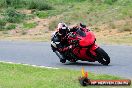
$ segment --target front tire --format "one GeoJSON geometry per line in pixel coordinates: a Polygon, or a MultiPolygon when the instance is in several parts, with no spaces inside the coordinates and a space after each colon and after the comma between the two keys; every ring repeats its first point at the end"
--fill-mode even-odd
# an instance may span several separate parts
{"type": "Polygon", "coordinates": [[[108,65],[110,62],[110,58],[106,52],[101,48],[100,47],[96,49],[97,56],[98,60],[98,62],[104,65],[108,65]]]}

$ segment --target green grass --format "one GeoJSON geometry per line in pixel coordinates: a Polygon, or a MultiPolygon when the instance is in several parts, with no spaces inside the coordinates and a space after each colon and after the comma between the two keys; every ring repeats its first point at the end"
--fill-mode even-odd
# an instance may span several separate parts
{"type": "Polygon", "coordinates": [[[33,22],[31,23],[23,23],[23,28],[29,29],[34,28],[37,26],[37,23],[33,22]]]}
{"type": "Polygon", "coordinates": [[[61,10],[52,10],[40,11],[36,11],[34,14],[38,17],[42,19],[54,16],[61,14],[63,11],[64,13],[64,11],[60,9],[61,10]]]}
{"type": "MultiPolygon", "coordinates": [[[[0,0],[0,30],[1,30],[5,29],[6,24],[11,23],[18,23],[18,28],[19,26],[19,22],[21,26],[22,21],[23,23],[33,19],[37,17],[36,16],[42,19],[46,19],[51,22],[46,22],[50,24],[46,26],[50,27],[49,28],[49,31],[54,31],[56,27],[56,25],[60,22],[64,22],[70,24],[70,25],[82,22],[88,26],[93,27],[94,25],[96,32],[100,32],[102,30],[97,27],[104,25],[104,24],[109,26],[109,28],[105,29],[111,31],[111,29],[116,30],[118,30],[118,32],[130,32],[129,37],[127,37],[123,36],[124,39],[117,38],[116,35],[111,38],[106,39],[111,41],[110,42],[118,44],[123,43],[121,44],[127,43],[131,44],[131,33],[132,31],[130,21],[131,23],[132,17],[132,0],[0,0]],[[129,23],[128,24],[130,25],[119,25],[115,23],[118,21],[123,20],[127,20],[130,19],[129,23]],[[21,9],[32,9],[31,14],[23,14],[19,12],[21,9]],[[116,40],[115,42],[114,38],[115,36],[116,40]],[[53,19],[50,17],[54,16],[53,19]],[[2,20],[5,19],[5,21],[2,20]]],[[[23,28],[33,28],[35,27],[33,23],[29,24],[25,23],[23,28]]],[[[23,34],[25,35],[25,30],[23,34]]],[[[41,40],[41,36],[39,39],[41,40]]],[[[104,42],[103,40],[100,42],[104,42]]],[[[49,40],[51,39],[49,38],[48,38],[49,40]]]]}
{"type": "Polygon", "coordinates": [[[47,0],[36,0],[38,1],[34,0],[1,0],[0,3],[0,7],[5,8],[9,7],[18,8],[27,8],[32,9],[45,10],[52,9],[52,8],[47,2],[47,0]]]}
{"type": "MultiPolygon", "coordinates": [[[[88,25],[89,26],[94,26],[92,25],[96,26],[104,24],[110,24],[108,23],[113,22],[117,20],[127,19],[132,17],[132,12],[131,14],[132,10],[131,8],[132,6],[132,1],[130,0],[97,0],[99,1],[95,0],[86,0],[84,1],[79,3],[77,2],[68,3],[66,7],[65,4],[66,4],[65,2],[63,7],[65,7],[64,10],[67,10],[61,14],[63,14],[63,17],[59,17],[61,18],[55,20],[56,22],[57,23],[62,21],[67,23],[71,22],[69,23],[73,24],[82,22],[88,25]]],[[[54,25],[54,20],[53,23],[54,25]]],[[[57,9],[59,9],[58,7],[57,9]]],[[[52,24],[51,25],[52,27],[52,24]]]]}
{"type": "MultiPolygon", "coordinates": [[[[113,21],[127,18],[131,18],[132,16],[132,12],[131,14],[132,8],[131,10],[132,4],[132,0],[36,0],[38,1],[34,0],[1,0],[0,2],[1,8],[13,7],[14,9],[15,7],[28,8],[38,10],[43,10],[42,12],[37,11],[36,14],[39,18],[46,18],[50,16],[62,15],[64,16],[58,19],[55,19],[56,23],[60,22],[61,21],[68,23],[69,22],[72,24],[82,22],[90,26],[95,25],[99,25],[106,24],[113,21]]],[[[11,21],[13,20],[14,21],[13,17],[11,20],[11,21]]],[[[53,25],[51,23],[51,25],[49,27],[53,25]]]]}
{"type": "Polygon", "coordinates": [[[6,24],[6,20],[2,18],[0,18],[0,30],[1,32],[4,28],[6,24]]]}
{"type": "Polygon", "coordinates": [[[8,8],[4,11],[3,15],[7,22],[12,23],[18,23],[23,21],[26,16],[25,14],[22,14],[16,11],[16,9],[12,8],[8,8]]]}
{"type": "Polygon", "coordinates": [[[11,30],[16,28],[16,25],[15,24],[11,24],[5,27],[7,28],[4,29],[8,30],[11,30]]]}
{"type": "Polygon", "coordinates": [[[48,4],[46,0],[28,0],[29,3],[27,4],[29,9],[33,9],[44,10],[48,10],[52,9],[52,6],[48,4]]]}
{"type": "MultiPolygon", "coordinates": [[[[79,84],[78,79],[78,77],[81,76],[81,72],[80,71],[76,71],[65,69],[51,69],[35,67],[22,65],[14,64],[0,63],[0,87],[3,88],[84,88],[79,84]]],[[[89,72],[89,78],[94,79],[122,79],[119,77],[101,74],[96,74],[89,72]]],[[[105,88],[104,86],[100,86],[94,87],[96,86],[92,86],[87,88],[105,88]]],[[[108,86],[110,87],[106,87],[106,88],[110,88],[113,86],[108,86]]],[[[121,87],[119,88],[123,88],[125,87],[121,87]]]]}
{"type": "Polygon", "coordinates": [[[37,16],[39,16],[37,17],[44,19],[42,18],[47,18],[49,16],[48,12],[44,11],[38,11],[34,14],[37,16]]]}

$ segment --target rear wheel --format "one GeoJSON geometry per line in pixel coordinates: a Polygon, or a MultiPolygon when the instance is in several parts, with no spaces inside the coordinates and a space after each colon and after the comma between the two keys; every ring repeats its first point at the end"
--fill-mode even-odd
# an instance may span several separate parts
{"type": "Polygon", "coordinates": [[[106,52],[101,48],[100,47],[96,49],[97,56],[98,60],[98,62],[104,65],[108,65],[110,62],[110,58],[106,52]]]}

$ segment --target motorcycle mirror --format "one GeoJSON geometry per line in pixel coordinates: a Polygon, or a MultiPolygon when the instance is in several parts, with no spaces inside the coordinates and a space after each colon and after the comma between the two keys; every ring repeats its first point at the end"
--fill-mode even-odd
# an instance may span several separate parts
{"type": "Polygon", "coordinates": [[[80,22],[80,26],[83,28],[86,28],[86,25],[85,25],[81,23],[80,22]]]}

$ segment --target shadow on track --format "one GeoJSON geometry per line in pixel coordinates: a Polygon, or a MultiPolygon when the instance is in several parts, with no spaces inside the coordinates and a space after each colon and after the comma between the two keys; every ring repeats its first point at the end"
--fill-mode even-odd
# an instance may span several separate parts
{"type": "MultiPolygon", "coordinates": [[[[106,66],[99,63],[88,63],[80,62],[76,62],[74,63],[70,62],[63,65],[72,65],[76,66],[74,65],[79,66],[106,66]]],[[[107,65],[110,66],[112,65],[107,65]]]]}

